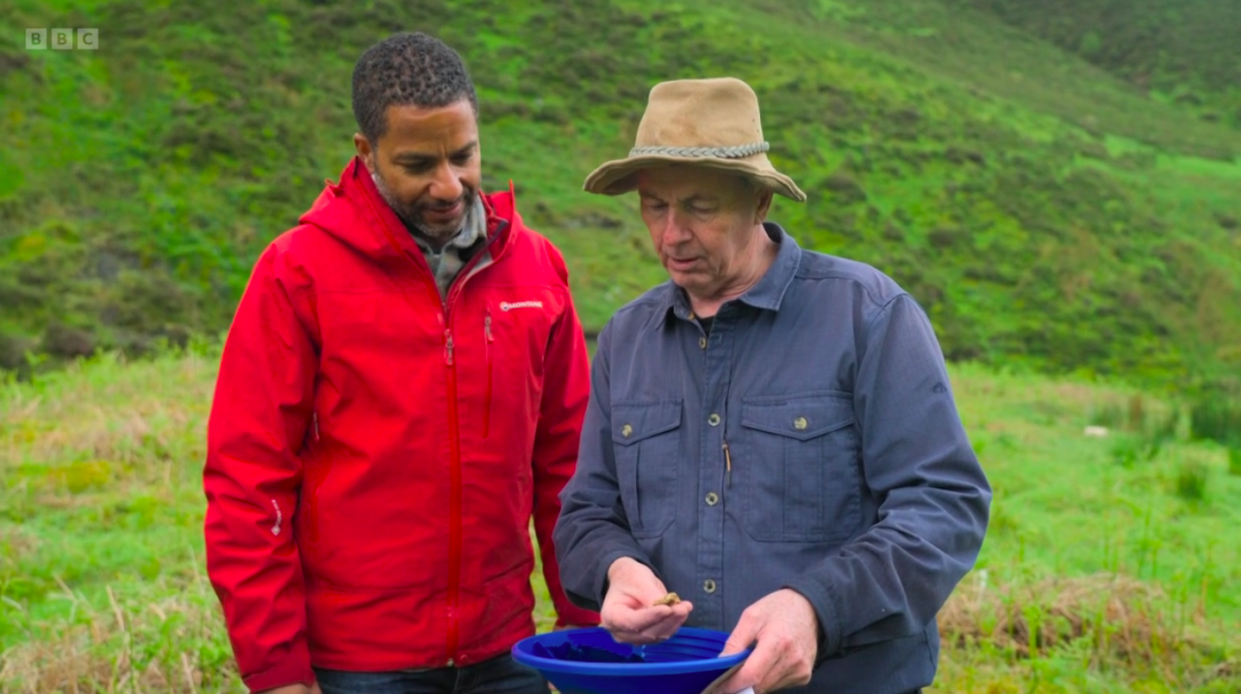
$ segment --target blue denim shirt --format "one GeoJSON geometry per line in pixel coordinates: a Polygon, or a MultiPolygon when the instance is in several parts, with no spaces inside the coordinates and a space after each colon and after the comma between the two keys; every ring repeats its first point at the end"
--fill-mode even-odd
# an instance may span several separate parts
{"type": "Polygon", "coordinates": [[[819,663],[808,691],[906,692],[932,683],[939,655],[935,614],[976,559],[989,517],[990,489],[958,417],[939,344],[923,311],[892,279],[864,264],[801,249],[776,224],[764,228],[780,246],[774,264],[753,288],[720,308],[708,336],[693,315],[683,291],[668,281],[619,310],[599,336],[576,474],[562,492],[563,509],[554,535],[565,590],[581,606],[599,610],[606,588],[606,570],[619,557],[631,557],[653,568],[669,589],[694,602],[688,625],[731,631],[745,608],[776,589],[793,588],[812,602],[820,624],[819,663]]]}

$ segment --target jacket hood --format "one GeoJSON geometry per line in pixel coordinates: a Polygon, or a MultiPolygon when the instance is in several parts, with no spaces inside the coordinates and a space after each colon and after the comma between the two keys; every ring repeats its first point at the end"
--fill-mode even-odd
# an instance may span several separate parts
{"type": "MultiPolygon", "coordinates": [[[[356,154],[343,171],[337,184],[328,179],[323,191],[308,210],[299,219],[300,223],[316,226],[351,247],[367,255],[381,260],[405,257],[421,257],[421,252],[410,233],[380,194],[365,164],[356,154]]],[[[487,215],[488,235],[492,242],[492,256],[498,256],[507,242],[517,217],[512,182],[508,191],[490,194],[480,193],[487,215]]]]}

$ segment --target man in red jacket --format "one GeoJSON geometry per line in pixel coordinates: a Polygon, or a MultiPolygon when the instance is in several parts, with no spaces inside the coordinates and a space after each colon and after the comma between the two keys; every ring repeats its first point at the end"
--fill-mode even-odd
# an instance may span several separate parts
{"type": "Polygon", "coordinates": [[[548,241],[523,225],[510,192],[481,194],[476,94],[461,59],[450,47],[422,34],[398,34],[370,48],[357,62],[352,81],[357,155],[294,227],[271,243],[254,268],[225,345],[209,425],[205,473],[207,561],[244,682],[253,692],[547,692],[539,674],[514,662],[507,652],[518,639],[534,634],[530,518],[538,535],[544,573],[562,625],[597,624],[597,614],[571,606],[561,588],[551,534],[560,507],[557,495],[573,471],[588,390],[588,359],[561,255],[548,241]]]}

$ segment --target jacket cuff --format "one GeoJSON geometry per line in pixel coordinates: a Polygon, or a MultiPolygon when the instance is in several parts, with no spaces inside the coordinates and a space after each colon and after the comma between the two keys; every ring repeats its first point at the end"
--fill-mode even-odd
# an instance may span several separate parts
{"type": "Polygon", "coordinates": [[[803,576],[783,586],[800,594],[810,602],[815,612],[818,623],[818,646],[815,667],[837,653],[841,647],[843,635],[841,631],[842,624],[834,593],[828,585],[803,576]]]}
{"type": "Polygon", "coordinates": [[[249,675],[243,678],[246,687],[252,692],[257,692],[298,683],[310,686],[315,682],[315,676],[310,661],[307,645],[303,642],[291,646],[290,651],[283,661],[267,670],[249,675]]]}
{"type": "Polygon", "coordinates": [[[557,606],[557,614],[556,627],[580,627],[597,626],[600,622],[600,615],[596,612],[574,606],[567,603],[557,606]]]}

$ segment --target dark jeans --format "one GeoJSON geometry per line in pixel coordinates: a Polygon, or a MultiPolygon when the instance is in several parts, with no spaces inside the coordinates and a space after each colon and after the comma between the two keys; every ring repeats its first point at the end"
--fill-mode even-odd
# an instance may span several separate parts
{"type": "Polygon", "coordinates": [[[314,669],[323,694],[549,694],[547,682],[537,671],[514,661],[508,653],[470,666],[377,672],[362,672],[314,669]]]}

